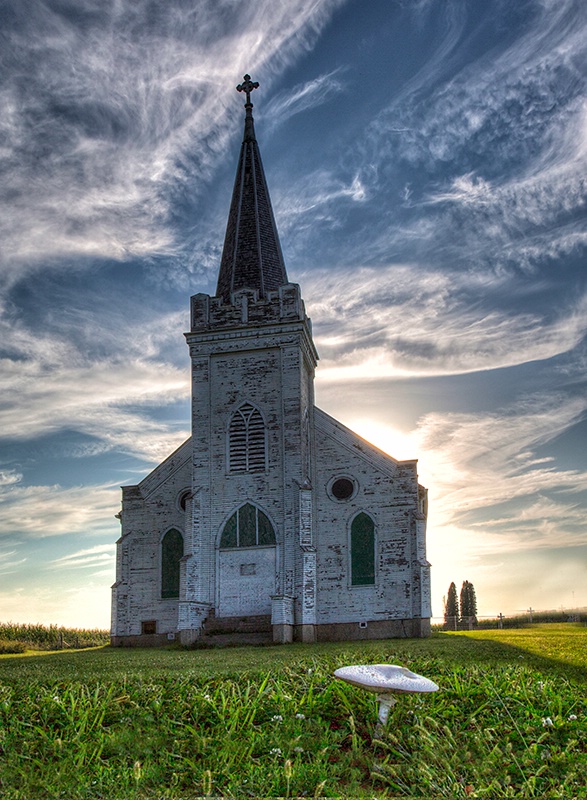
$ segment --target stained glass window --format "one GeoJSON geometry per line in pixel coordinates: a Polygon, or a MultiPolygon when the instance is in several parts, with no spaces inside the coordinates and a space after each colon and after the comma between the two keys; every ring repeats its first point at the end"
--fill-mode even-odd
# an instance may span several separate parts
{"type": "Polygon", "coordinates": [[[246,503],[233,513],[224,526],[221,537],[220,548],[224,549],[238,547],[249,547],[275,545],[276,541],[274,529],[268,517],[259,509],[250,503],[246,503]]]}
{"type": "Polygon", "coordinates": [[[163,538],[161,548],[161,598],[175,598],[179,597],[180,591],[180,561],[183,556],[183,536],[177,529],[170,529],[163,538]]]}
{"type": "Polygon", "coordinates": [[[353,519],[351,526],[351,584],[355,586],[364,585],[371,585],[375,583],[375,528],[373,520],[368,514],[361,512],[353,519]]]}

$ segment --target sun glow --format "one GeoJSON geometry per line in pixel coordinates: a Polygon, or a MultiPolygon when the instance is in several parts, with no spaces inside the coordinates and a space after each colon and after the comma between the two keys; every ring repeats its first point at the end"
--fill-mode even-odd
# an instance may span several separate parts
{"type": "Polygon", "coordinates": [[[391,426],[382,424],[374,420],[366,418],[349,420],[349,427],[369,442],[390,455],[397,460],[409,460],[418,458],[417,432],[407,433],[391,426]]]}

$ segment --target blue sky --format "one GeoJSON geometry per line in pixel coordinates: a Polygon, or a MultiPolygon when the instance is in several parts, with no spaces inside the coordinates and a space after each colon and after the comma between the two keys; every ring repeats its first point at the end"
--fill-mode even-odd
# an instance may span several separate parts
{"type": "Polygon", "coordinates": [[[433,611],[439,616],[449,581],[475,583],[481,614],[587,605],[587,393],[586,173],[587,159],[587,5],[581,0],[260,0],[254,3],[229,0],[7,0],[0,13],[0,619],[107,627],[121,484],[136,483],[189,435],[189,359],[182,333],[187,329],[189,295],[214,292],[243,119],[242,98],[234,89],[246,71],[262,85],[254,95],[256,126],[290,279],[300,283],[313,324],[320,360],[315,389],[319,406],[398,458],[418,457],[421,481],[430,488],[428,554],[433,566],[433,611]]]}

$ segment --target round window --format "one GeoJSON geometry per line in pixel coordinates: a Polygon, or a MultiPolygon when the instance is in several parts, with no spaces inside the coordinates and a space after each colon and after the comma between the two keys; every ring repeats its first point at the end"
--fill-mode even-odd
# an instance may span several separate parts
{"type": "Polygon", "coordinates": [[[178,504],[181,510],[184,511],[186,510],[187,503],[191,496],[191,490],[185,490],[178,496],[178,504]]]}
{"type": "Polygon", "coordinates": [[[335,499],[342,501],[350,499],[354,493],[355,486],[352,480],[348,478],[342,477],[343,478],[338,478],[332,483],[331,492],[335,499]]]}

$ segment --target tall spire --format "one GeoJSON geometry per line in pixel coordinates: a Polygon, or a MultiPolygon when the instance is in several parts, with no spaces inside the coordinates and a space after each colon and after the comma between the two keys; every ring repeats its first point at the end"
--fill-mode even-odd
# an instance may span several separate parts
{"type": "Polygon", "coordinates": [[[244,135],[241,148],[226,231],[216,294],[229,303],[231,293],[243,288],[256,289],[262,297],[288,282],[286,271],[258,146],[255,135],[250,94],[259,84],[250,80],[250,75],[245,75],[243,83],[236,87],[238,91],[246,93],[244,135]]]}

